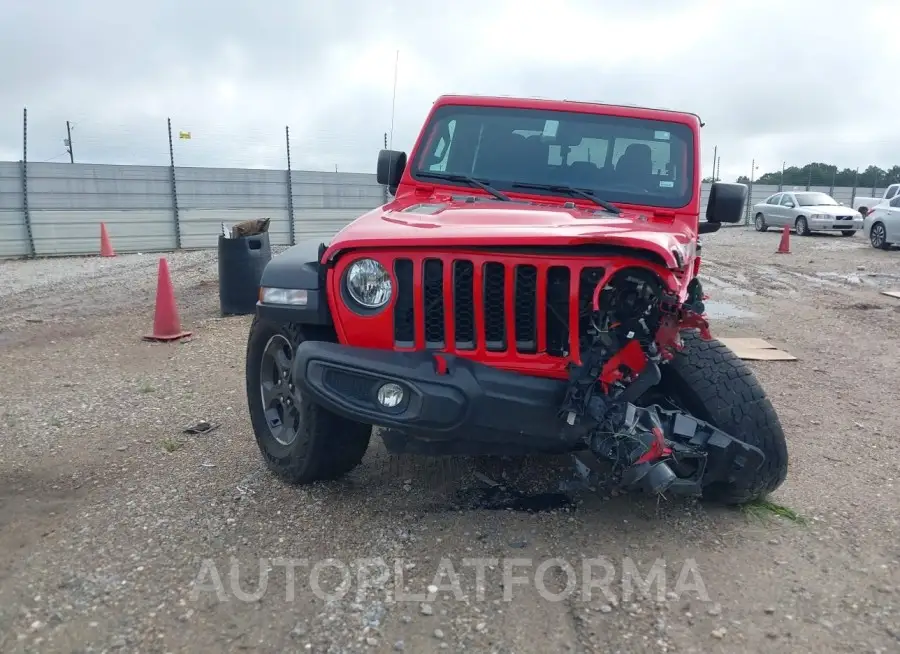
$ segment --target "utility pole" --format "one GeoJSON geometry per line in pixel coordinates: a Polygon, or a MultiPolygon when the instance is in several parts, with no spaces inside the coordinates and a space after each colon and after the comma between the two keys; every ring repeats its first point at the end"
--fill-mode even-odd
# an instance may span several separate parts
{"type": "Polygon", "coordinates": [[[71,126],[70,121],[66,120],[67,137],[65,141],[66,149],[69,155],[70,159],[70,163],[74,163],[74,158],[72,142],[71,131],[71,126]]]}
{"type": "Polygon", "coordinates": [[[714,151],[713,163],[712,180],[714,183],[716,180],[716,175],[717,153],[717,146],[715,146],[714,151]]]}
{"type": "Polygon", "coordinates": [[[781,176],[779,186],[779,191],[780,193],[783,189],[784,181],[784,177],[786,165],[786,161],[783,161],[783,164],[781,172],[781,176]]]}
{"type": "Polygon", "coordinates": [[[714,180],[715,178],[715,182],[720,180],[720,173],[721,159],[720,155],[717,159],[715,175],[714,180]]]}

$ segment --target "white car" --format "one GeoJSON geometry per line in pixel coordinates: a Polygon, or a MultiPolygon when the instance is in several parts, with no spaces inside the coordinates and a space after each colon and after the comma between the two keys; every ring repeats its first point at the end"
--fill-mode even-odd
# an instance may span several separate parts
{"type": "Polygon", "coordinates": [[[754,224],[757,231],[764,232],[768,227],[781,228],[785,226],[795,230],[798,235],[807,236],[816,231],[838,231],[845,236],[851,236],[858,230],[863,229],[863,217],[860,212],[839,203],[826,193],[811,191],[789,191],[775,194],[753,206],[754,224]]]}
{"type": "Polygon", "coordinates": [[[853,202],[853,207],[858,210],[864,217],[869,212],[875,209],[876,206],[885,205],[900,193],[900,184],[891,184],[884,191],[882,197],[878,198],[865,196],[856,196],[853,202]]]}
{"type": "Polygon", "coordinates": [[[899,194],[886,203],[876,206],[865,216],[863,229],[873,248],[888,250],[892,244],[900,244],[900,196],[899,194]]]}

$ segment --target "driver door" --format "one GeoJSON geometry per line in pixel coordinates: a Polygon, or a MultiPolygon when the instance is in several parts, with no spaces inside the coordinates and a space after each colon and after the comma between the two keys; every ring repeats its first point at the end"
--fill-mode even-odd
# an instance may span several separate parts
{"type": "Polygon", "coordinates": [[[792,194],[785,193],[782,198],[780,203],[779,210],[780,222],[779,226],[794,227],[796,208],[796,203],[792,194]]]}

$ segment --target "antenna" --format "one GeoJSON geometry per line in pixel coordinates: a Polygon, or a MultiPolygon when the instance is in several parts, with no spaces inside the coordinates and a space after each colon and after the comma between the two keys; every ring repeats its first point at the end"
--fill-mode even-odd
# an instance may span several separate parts
{"type": "Polygon", "coordinates": [[[397,81],[399,57],[399,50],[397,50],[395,58],[394,79],[393,84],[392,107],[391,115],[390,140],[389,149],[392,149],[393,135],[394,130],[395,108],[396,97],[397,81]]]}

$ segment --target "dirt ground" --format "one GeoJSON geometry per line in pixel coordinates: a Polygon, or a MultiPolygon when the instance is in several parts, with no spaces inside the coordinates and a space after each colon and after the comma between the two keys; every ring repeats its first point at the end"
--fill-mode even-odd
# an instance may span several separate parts
{"type": "Polygon", "coordinates": [[[897,433],[900,429],[900,301],[878,293],[900,287],[900,252],[873,251],[862,236],[791,237],[791,255],[775,255],[779,235],[734,228],[704,238],[702,273],[715,335],[763,337],[800,360],[751,364],[778,411],[789,440],[790,466],[787,481],[771,498],[782,510],[731,510],[675,499],[601,498],[565,485],[572,472],[560,461],[476,462],[466,459],[428,460],[389,457],[375,438],[362,466],[341,481],[292,489],[265,472],[250,429],[244,391],[244,350],[250,317],[219,318],[215,251],[168,254],[183,324],[195,337],[174,345],[142,342],[151,325],[158,255],[0,263],[0,622],[1,652],[356,652],[900,652],[900,548],[897,433]],[[491,482],[531,494],[534,509],[493,501],[491,482]],[[189,435],[182,430],[202,419],[221,424],[213,433],[189,435]],[[567,574],[551,560],[568,564],[572,593],[565,596],[567,574]],[[562,482],[572,505],[555,494],[562,482]],[[445,575],[456,572],[458,595],[445,575]]]}

